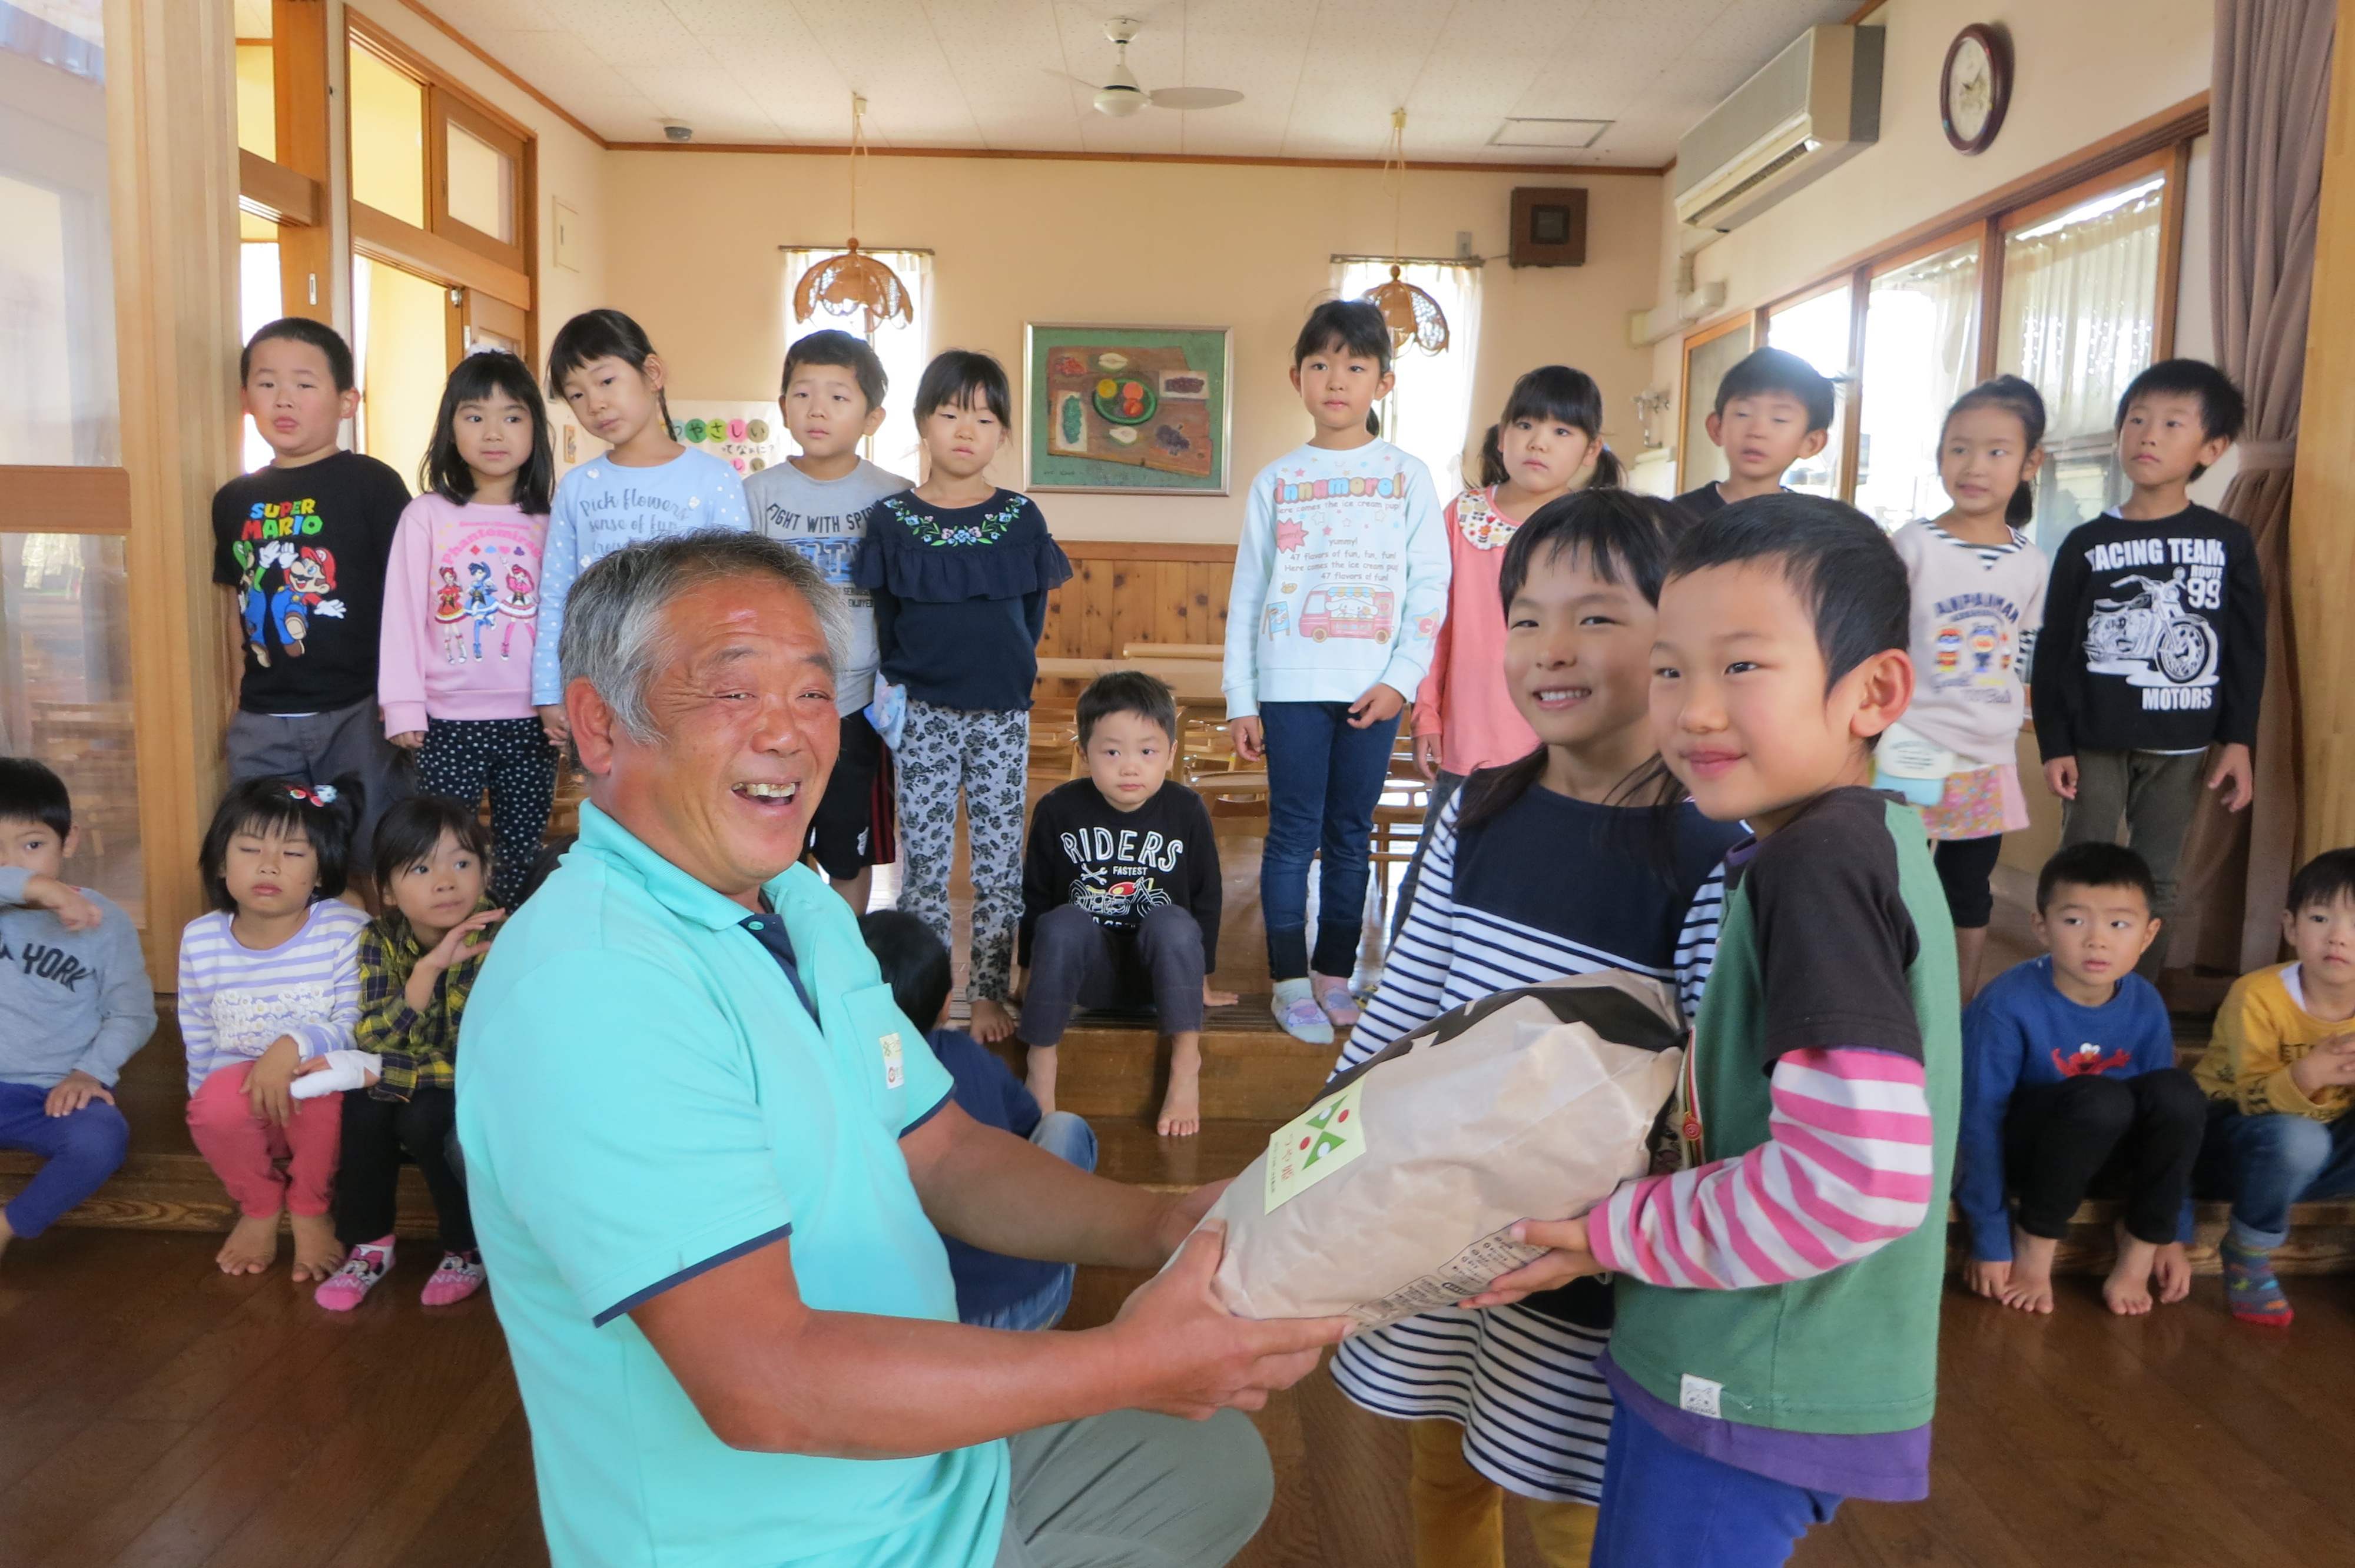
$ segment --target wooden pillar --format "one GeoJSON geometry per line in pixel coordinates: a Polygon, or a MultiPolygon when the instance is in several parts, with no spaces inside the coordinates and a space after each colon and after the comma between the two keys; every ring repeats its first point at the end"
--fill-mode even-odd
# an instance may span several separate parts
{"type": "Polygon", "coordinates": [[[123,455],[132,491],[127,568],[149,966],[159,990],[175,989],[176,934],[203,906],[196,863],[201,836],[226,781],[222,741],[231,686],[220,592],[211,582],[210,498],[237,471],[238,184],[232,0],[106,0],[107,101],[123,455]]]}
{"type": "Polygon", "coordinates": [[[2303,774],[2299,856],[2355,843],[2355,471],[2347,461],[2355,446],[2355,0],[2339,0],[2296,474],[2289,539],[2303,774]]]}
{"type": "Polygon", "coordinates": [[[316,224],[282,226],[279,238],[284,314],[333,323],[332,228],[328,215],[330,179],[329,16],[326,0],[273,0],[272,14],[277,162],[315,181],[322,197],[316,224]]]}

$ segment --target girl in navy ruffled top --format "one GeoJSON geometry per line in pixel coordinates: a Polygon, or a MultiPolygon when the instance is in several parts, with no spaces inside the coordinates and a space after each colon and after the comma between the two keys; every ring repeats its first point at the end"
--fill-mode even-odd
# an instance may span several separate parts
{"type": "Polygon", "coordinates": [[[905,869],[898,907],[921,916],[947,945],[952,940],[948,893],[959,792],[965,800],[974,898],[968,995],[972,1034],[986,1043],[1005,1038],[1014,1026],[1005,1003],[1021,904],[1020,863],[1031,696],[1048,593],[1072,572],[1030,499],[994,485],[985,474],[1010,428],[1011,392],[1004,368],[987,354],[953,349],[933,359],[920,382],[913,410],[927,463],[924,483],[875,503],[852,579],[873,597],[881,678],[906,690],[905,727],[892,752],[905,869]]]}

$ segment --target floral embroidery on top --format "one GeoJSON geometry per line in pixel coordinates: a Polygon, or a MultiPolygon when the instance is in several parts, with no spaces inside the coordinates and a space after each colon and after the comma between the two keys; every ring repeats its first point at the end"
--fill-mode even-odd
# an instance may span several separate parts
{"type": "Polygon", "coordinates": [[[1455,503],[1456,524],[1465,540],[1475,548],[1484,551],[1501,547],[1508,544],[1521,524],[1494,509],[1492,489],[1468,490],[1458,496],[1455,503]]]}
{"type": "Polygon", "coordinates": [[[939,516],[910,508],[899,496],[887,497],[883,503],[918,541],[933,547],[952,547],[995,544],[1020,519],[1025,501],[1021,494],[1009,493],[1005,505],[970,524],[946,524],[939,516]]]}

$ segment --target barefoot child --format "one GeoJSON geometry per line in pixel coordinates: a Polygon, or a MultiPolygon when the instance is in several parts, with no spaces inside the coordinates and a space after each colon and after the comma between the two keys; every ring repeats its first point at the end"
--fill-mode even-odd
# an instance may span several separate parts
{"type": "Polygon", "coordinates": [[[217,811],[202,846],[200,867],[213,908],[186,927],[179,948],[177,1011],[189,1064],[187,1118],[193,1139],[242,1213],[217,1258],[226,1274],[261,1273],[276,1259],[279,1213],[291,1216],[296,1282],[324,1280],[342,1261],[328,1207],[340,1142],[341,1104],[334,1098],[294,1100],[291,1084],[302,1063],[352,1045],[360,994],[357,944],[368,916],[338,898],[346,885],[348,850],[360,807],[357,783],[313,786],[254,779],[232,787],[217,811]]]}
{"type": "Polygon", "coordinates": [[[78,841],[68,789],[49,768],[30,758],[0,758],[0,1148],[27,1150],[45,1161],[33,1178],[0,1212],[0,1254],[15,1237],[35,1237],[98,1189],[121,1166],[129,1130],[112,1093],[123,1064],[145,1044],[155,1027],[155,1001],[135,929],[123,911],[101,895],[59,880],[78,841]]]}
{"type": "MultiPolygon", "coordinates": [[[[1497,991],[1611,967],[1673,981],[1680,923],[1696,890],[1742,830],[1705,820],[1658,763],[1646,712],[1656,599],[1673,540],[1692,524],[1669,503],[1610,488],[1581,492],[1538,509],[1500,554],[1501,682],[1537,744],[1506,766],[1479,770],[1440,811],[1423,873],[1372,997],[1338,1064],[1348,1068],[1440,1013],[1497,991]]],[[[1595,1363],[1613,1321],[1608,1286],[1581,1279],[1513,1306],[1439,1310],[1345,1340],[1332,1367],[1337,1383],[1357,1404],[1412,1424],[1412,1494],[1418,1568],[1474,1568],[1502,1563],[1503,1493],[1526,1499],[1530,1527],[1549,1564],[1583,1564],[1594,1526],[1612,1401],[1595,1363]]]]}
{"type": "Polygon", "coordinates": [[[746,476],[744,489],[753,531],[785,543],[809,557],[847,599],[853,637],[835,674],[842,747],[812,821],[811,852],[822,872],[858,914],[867,909],[874,867],[896,860],[888,753],[864,711],[872,700],[877,660],[873,601],[850,577],[874,502],[911,488],[909,481],[860,457],[859,447],[882,423],[888,380],[879,356],[866,341],[844,331],[824,330],[797,338],[787,349],[779,404],[785,428],[800,450],[784,461],[746,476]]]}
{"type": "Polygon", "coordinates": [[[1616,1321],[1603,1367],[1615,1400],[1594,1562],[1614,1568],[1675,1561],[1747,1568],[1786,1562],[1796,1539],[1852,1496],[1895,1502],[1925,1497],[1946,1235],[1931,1213],[1947,1192],[1962,1071],[1952,927],[1916,813],[1870,789],[1872,745],[1913,696],[1905,570],[1880,527],[1845,504],[1795,495],[1756,497],[1718,512],[1678,542],[1661,592],[1650,702],[1653,736],[1668,764],[1713,821],[1748,823],[1757,842],[1731,852],[1723,918],[1698,1016],[1679,1118],[1688,1168],[1626,1184],[1587,1216],[1515,1228],[1555,1249],[1475,1301],[1484,1306],[1604,1268],[1615,1273],[1616,1321]]]}
{"type": "Polygon", "coordinates": [[[1077,701],[1078,742],[1090,776],[1060,785],[1038,802],[1026,848],[1018,961],[1028,978],[1018,1037],[1028,1046],[1028,1087],[1044,1109],[1053,1111],[1058,1045],[1074,1010],[1152,1003],[1160,1032],[1171,1039],[1171,1073],[1156,1129],[1163,1137],[1191,1136],[1199,1130],[1200,1034],[1206,1005],[1232,1004],[1234,994],[1211,991],[1223,889],[1211,821],[1199,796],[1167,776],[1177,748],[1178,708],[1167,684],[1140,672],[1114,672],[1096,678],[1077,701]]]}
{"type": "Polygon", "coordinates": [[[2024,1311],[2051,1312],[2053,1254],[2088,1191],[2122,1197],[2116,1260],[2102,1291],[2112,1312],[2140,1315],[2159,1302],[2179,1302],[2190,1290],[2190,1181],[2206,1117],[2203,1095],[2190,1073],[2176,1067],[2171,1026],[2158,994],[2133,968],[2158,934],[2147,867],[2129,848],[2090,842],[2064,847],[2040,874],[2035,927],[2051,951],[1996,978],[1963,1019],[1967,1069],[1955,1194],[1972,1232],[1966,1281],[1975,1292],[2024,1311]],[[2006,1175],[2020,1197],[2016,1220],[2005,1212],[2006,1175]]]}
{"type": "Polygon", "coordinates": [[[2229,1308],[2244,1321],[2286,1327],[2294,1317],[2272,1266],[2271,1255],[2287,1237],[2293,1203],[2355,1192],[2355,849],[2336,849],[2314,857],[2292,880],[2282,929],[2297,958],[2241,977],[2218,1013],[2213,1042],[2196,1071],[2211,1101],[2208,1136],[2232,1195],[2232,1218],[2222,1250],[2229,1308]]]}
{"type": "Polygon", "coordinates": [[[1315,425],[1310,441],[1263,470],[1251,485],[1231,596],[1222,681],[1237,759],[1267,762],[1270,819],[1262,863],[1261,891],[1276,1021],[1298,1040],[1325,1045],[1359,1016],[1350,988],[1362,922],[1373,818],[1388,773],[1401,712],[1427,673],[1450,574],[1438,500],[1423,462],[1369,430],[1371,408],[1392,386],[1391,334],[1377,307],[1359,299],[1318,304],[1296,338],[1291,378],[1315,425]],[[1313,953],[1306,927],[1309,863],[1321,853],[1320,910],[1313,953]]]}
{"type": "Polygon", "coordinates": [[[485,933],[504,914],[484,904],[491,844],[475,811],[445,796],[420,795],[394,809],[379,824],[376,878],[389,909],[366,927],[358,949],[361,997],[357,1044],[377,1059],[378,1081],[341,1094],[342,1150],[336,1200],[336,1236],[348,1250],[345,1263],[314,1292],[317,1304],[330,1310],[351,1310],[382,1279],[393,1262],[396,1178],[404,1150],[425,1180],[438,1215],[442,1258],[421,1296],[424,1306],[450,1305],[476,1292],[485,1280],[461,1177],[446,1154],[454,1122],[454,1059],[464,1003],[489,949],[485,933]]]}
{"type": "Polygon", "coordinates": [[[1049,593],[1072,571],[1034,502],[994,484],[986,472],[1010,429],[1011,391],[1003,366],[986,354],[953,349],[934,358],[920,381],[912,408],[928,467],[924,484],[876,503],[852,578],[872,595],[881,676],[906,691],[905,726],[893,752],[898,815],[906,863],[899,907],[921,916],[946,945],[952,938],[949,891],[959,795],[964,799],[974,898],[967,991],[973,1035],[986,1044],[1003,1039],[1014,1029],[1006,1003],[1021,906],[1020,851],[1028,749],[1028,716],[1049,593]]]}

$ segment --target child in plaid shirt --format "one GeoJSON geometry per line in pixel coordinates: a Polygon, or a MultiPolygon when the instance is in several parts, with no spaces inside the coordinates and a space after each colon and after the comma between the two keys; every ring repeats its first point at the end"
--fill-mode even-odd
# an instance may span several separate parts
{"type": "Polygon", "coordinates": [[[435,1203],[444,1256],[421,1293],[424,1306],[450,1305],[476,1292],[485,1281],[461,1175],[449,1151],[454,1121],[454,1060],[461,1014],[489,947],[478,935],[504,916],[483,906],[490,863],[488,834],[473,810],[444,796],[418,795],[398,804],[378,825],[376,842],[376,882],[389,907],[361,934],[358,956],[362,998],[356,1040],[374,1058],[375,1082],[343,1094],[342,1155],[335,1202],[337,1238],[350,1249],[343,1266],[318,1287],[314,1299],[330,1311],[353,1309],[388,1272],[393,1259],[396,1178],[402,1150],[417,1163],[435,1203]]]}

